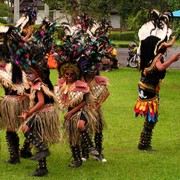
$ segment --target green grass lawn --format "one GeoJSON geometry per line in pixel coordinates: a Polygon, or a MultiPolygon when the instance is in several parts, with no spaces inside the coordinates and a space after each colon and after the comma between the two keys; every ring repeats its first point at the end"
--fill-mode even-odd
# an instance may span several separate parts
{"type": "MultiPolygon", "coordinates": [[[[3,162],[9,158],[5,137],[5,131],[0,131],[0,180],[7,180],[42,179],[62,180],[66,179],[77,180],[140,180],[176,180],[180,179],[180,136],[179,132],[180,126],[180,101],[180,70],[167,70],[166,78],[164,80],[161,85],[160,98],[159,121],[155,127],[153,135],[152,144],[156,151],[152,152],[147,152],[139,151],[137,147],[144,120],[142,117],[134,118],[133,108],[137,97],[137,83],[141,74],[137,70],[124,67],[108,73],[103,72],[100,74],[108,77],[111,85],[108,88],[111,94],[103,106],[104,115],[106,120],[107,127],[104,131],[104,148],[103,152],[108,161],[107,163],[96,162],[92,157],[87,161],[83,163],[82,167],[75,169],[68,168],[68,165],[72,159],[70,159],[71,155],[70,149],[68,143],[56,144],[50,146],[51,156],[47,158],[47,164],[49,171],[48,177],[38,178],[34,178],[27,176],[35,170],[37,165],[36,161],[21,159],[21,163],[17,165],[10,165],[3,162]]],[[[57,81],[57,74],[56,70],[51,70],[51,78],[54,85],[57,81]]],[[[22,144],[24,138],[22,133],[20,131],[19,135],[22,144]]],[[[61,115],[61,121],[63,121],[63,117],[61,115]]],[[[3,91],[1,87],[1,95],[3,91]]]]}

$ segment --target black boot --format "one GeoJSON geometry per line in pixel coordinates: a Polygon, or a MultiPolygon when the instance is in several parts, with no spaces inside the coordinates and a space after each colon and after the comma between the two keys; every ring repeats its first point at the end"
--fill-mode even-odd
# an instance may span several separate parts
{"type": "Polygon", "coordinates": [[[98,150],[99,154],[100,155],[94,156],[93,155],[94,159],[95,159],[102,162],[107,162],[107,161],[104,157],[102,153],[102,146],[103,136],[102,132],[99,132],[95,133],[94,142],[95,140],[95,148],[98,150]]]}
{"type": "Polygon", "coordinates": [[[156,123],[147,121],[144,123],[144,127],[142,132],[141,133],[140,141],[138,145],[138,149],[141,150],[153,151],[154,150],[151,145],[152,133],[152,131],[155,125],[155,124],[156,123]]]}
{"type": "Polygon", "coordinates": [[[40,160],[50,155],[50,153],[48,149],[46,144],[42,141],[38,134],[33,132],[34,133],[30,132],[27,132],[24,134],[25,136],[30,142],[31,143],[34,145],[35,145],[36,151],[37,151],[35,155],[30,158],[32,160],[40,160]]]}
{"type": "Polygon", "coordinates": [[[89,150],[87,146],[83,140],[81,142],[82,158],[81,157],[82,161],[85,161],[89,159],[89,150]]]}
{"type": "Polygon", "coordinates": [[[81,166],[82,165],[82,161],[80,153],[80,148],[77,144],[76,146],[71,146],[72,155],[74,159],[70,165],[68,166],[72,168],[77,168],[81,166]]]}
{"type": "Polygon", "coordinates": [[[31,145],[30,141],[26,138],[24,141],[23,147],[21,148],[20,153],[20,157],[24,158],[28,158],[32,157],[31,149],[31,145]]]}
{"type": "Polygon", "coordinates": [[[16,132],[10,132],[6,131],[6,138],[8,146],[8,147],[10,154],[10,159],[6,161],[7,163],[14,164],[20,163],[19,154],[19,138],[16,132]]]}
{"type": "Polygon", "coordinates": [[[30,173],[30,176],[39,176],[39,177],[47,175],[49,173],[47,169],[46,162],[46,158],[44,158],[38,161],[38,167],[35,172],[34,171],[31,175],[30,173]]]}
{"type": "Polygon", "coordinates": [[[92,155],[95,156],[99,155],[99,153],[95,148],[93,145],[93,144],[88,131],[86,130],[82,131],[81,132],[82,138],[82,142],[83,140],[85,144],[92,155]]]}

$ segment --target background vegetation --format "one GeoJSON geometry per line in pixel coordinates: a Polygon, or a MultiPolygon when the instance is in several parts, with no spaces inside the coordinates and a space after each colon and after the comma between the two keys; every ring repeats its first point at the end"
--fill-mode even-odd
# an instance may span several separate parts
{"type": "MultiPolygon", "coordinates": [[[[111,94],[103,106],[104,115],[107,123],[107,127],[104,131],[104,154],[108,161],[107,163],[96,162],[91,156],[90,161],[84,162],[83,166],[77,169],[71,169],[67,167],[71,160],[71,153],[68,143],[61,143],[50,146],[51,156],[47,158],[47,163],[50,174],[46,177],[40,178],[34,178],[27,176],[36,169],[36,162],[24,159],[21,159],[21,164],[15,165],[10,165],[3,162],[9,157],[5,137],[5,131],[0,131],[0,179],[3,180],[45,179],[60,180],[58,179],[85,180],[152,180],[176,180],[180,179],[180,150],[179,146],[180,138],[179,134],[180,124],[179,118],[180,116],[180,105],[179,101],[180,97],[180,83],[179,78],[180,74],[180,70],[167,70],[166,78],[161,85],[160,98],[159,121],[155,127],[153,135],[152,144],[156,151],[150,152],[138,151],[137,146],[144,121],[142,117],[134,118],[133,108],[137,97],[137,83],[141,74],[135,69],[125,68],[121,68],[108,73],[102,72],[101,75],[107,76],[111,84],[108,88],[111,94]]],[[[54,85],[57,83],[57,74],[56,70],[51,70],[51,79],[54,85]]],[[[21,132],[19,132],[21,143],[22,144],[24,138],[21,132]]],[[[61,120],[63,123],[63,117],[61,113],[61,120]]],[[[1,87],[1,95],[3,95],[3,91],[1,87]]]]}

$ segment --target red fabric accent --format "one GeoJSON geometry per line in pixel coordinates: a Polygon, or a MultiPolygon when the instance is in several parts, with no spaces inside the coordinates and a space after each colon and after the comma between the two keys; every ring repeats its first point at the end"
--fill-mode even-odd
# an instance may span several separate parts
{"type": "Polygon", "coordinates": [[[95,80],[97,83],[98,84],[106,85],[110,85],[108,81],[109,79],[107,77],[101,76],[95,76],[95,80]]]}
{"type": "Polygon", "coordinates": [[[72,91],[81,91],[85,93],[88,93],[89,92],[89,88],[86,82],[85,82],[78,80],[75,82],[75,89],[72,91]]]}

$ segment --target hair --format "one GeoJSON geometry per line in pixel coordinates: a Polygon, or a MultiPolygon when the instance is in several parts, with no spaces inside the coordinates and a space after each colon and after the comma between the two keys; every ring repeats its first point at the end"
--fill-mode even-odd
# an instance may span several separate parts
{"type": "Polygon", "coordinates": [[[12,63],[12,82],[16,84],[17,83],[21,83],[22,81],[22,72],[19,66],[18,66],[14,63],[12,63]]]}
{"type": "Polygon", "coordinates": [[[141,53],[140,58],[141,58],[140,65],[140,70],[142,70],[143,71],[145,67],[147,67],[151,61],[152,60],[154,59],[156,50],[158,43],[161,40],[158,37],[154,36],[150,36],[148,37],[144,40],[141,41],[141,44],[140,49],[141,53]]]}

